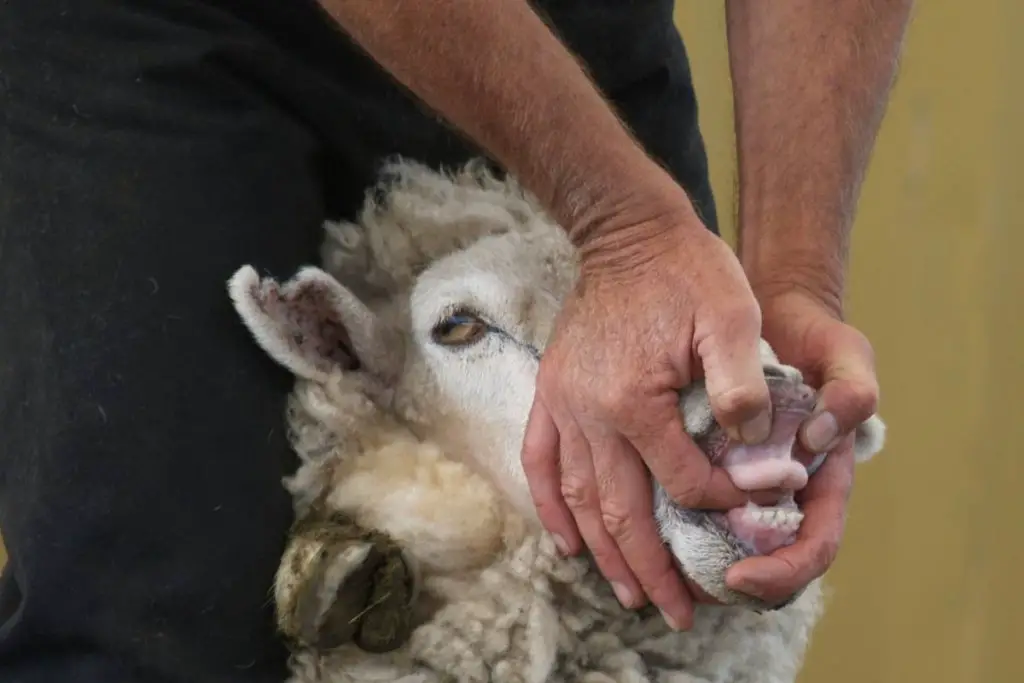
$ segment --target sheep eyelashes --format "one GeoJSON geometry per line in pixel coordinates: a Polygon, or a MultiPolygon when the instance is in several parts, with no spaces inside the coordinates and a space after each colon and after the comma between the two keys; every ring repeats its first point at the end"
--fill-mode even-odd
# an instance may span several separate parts
{"type": "MultiPolygon", "coordinates": [[[[283,482],[293,498],[296,518],[274,584],[278,627],[293,649],[291,683],[359,683],[373,681],[500,683],[565,683],[585,680],[640,683],[793,683],[823,604],[820,579],[783,605],[771,605],[727,589],[723,576],[736,561],[790,542],[801,517],[794,496],[774,506],[716,513],[680,508],[654,480],[652,515],[666,544],[687,577],[724,605],[698,605],[691,631],[673,632],[655,608],[624,610],[589,557],[562,557],[539,521],[519,457],[539,364],[561,305],[578,278],[577,253],[563,232],[512,178],[498,179],[477,163],[447,174],[404,161],[385,170],[382,186],[369,193],[357,223],[327,224],[322,256],[326,268],[304,267],[283,284],[260,276],[252,266],[241,267],[227,284],[231,301],[256,343],[297,378],[284,418],[301,467],[283,482]]],[[[771,438],[753,449],[730,441],[713,419],[705,387],[697,382],[680,392],[680,408],[687,433],[744,488],[798,490],[824,454],[794,454],[796,427],[813,408],[815,396],[799,374],[762,343],[761,357],[775,412],[771,438]]],[[[885,426],[875,416],[858,429],[854,450],[860,462],[881,449],[885,426]]]]}

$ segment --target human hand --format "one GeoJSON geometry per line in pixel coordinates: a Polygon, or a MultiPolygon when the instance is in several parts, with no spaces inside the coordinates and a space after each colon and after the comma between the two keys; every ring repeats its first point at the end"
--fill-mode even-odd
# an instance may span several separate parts
{"type": "MultiPolygon", "coordinates": [[[[536,392],[524,440],[523,465],[542,524],[559,539],[564,553],[577,554],[584,542],[625,607],[639,607],[647,596],[676,628],[688,628],[692,618],[692,598],[677,567],[661,541],[652,514],[651,474],[680,505],[691,508],[726,509],[743,505],[749,500],[774,503],[776,492],[763,499],[737,489],[723,470],[714,467],[684,431],[678,404],[680,389],[703,374],[715,418],[732,434],[752,444],[765,440],[771,428],[769,396],[758,351],[761,323],[759,308],[737,259],[728,245],[701,225],[690,205],[677,203],[667,210],[642,209],[643,217],[593,235],[583,245],[579,285],[564,304],[539,369],[536,392]]],[[[612,222],[632,212],[618,207],[612,222]]]]}
{"type": "Polygon", "coordinates": [[[798,450],[803,450],[802,458],[809,462],[812,453],[829,453],[804,489],[795,494],[804,516],[796,542],[767,556],[746,559],[731,567],[726,577],[727,586],[772,602],[788,598],[825,572],[835,560],[844,531],[846,507],[854,477],[853,430],[877,410],[879,393],[872,347],[864,335],[842,321],[835,302],[839,298],[815,296],[813,288],[784,287],[767,294],[759,292],[763,319],[763,335],[782,361],[801,369],[808,384],[819,389],[819,400],[812,415],[800,429],[798,450]]]}

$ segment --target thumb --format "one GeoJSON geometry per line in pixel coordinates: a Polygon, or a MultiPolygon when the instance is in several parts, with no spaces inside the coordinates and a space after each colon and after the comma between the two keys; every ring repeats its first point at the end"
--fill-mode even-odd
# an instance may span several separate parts
{"type": "Polygon", "coordinates": [[[759,350],[760,338],[757,325],[720,325],[718,329],[726,329],[728,333],[715,333],[701,340],[696,347],[703,368],[710,405],[716,420],[731,437],[748,444],[762,443],[771,432],[771,403],[759,350]],[[748,328],[744,334],[737,333],[737,328],[748,328]]]}
{"type": "Polygon", "coordinates": [[[847,328],[847,339],[836,345],[825,365],[822,374],[823,383],[814,412],[801,428],[799,435],[802,445],[813,453],[825,453],[835,448],[843,437],[855,429],[877,411],[879,399],[879,388],[875,372],[873,354],[869,342],[851,328],[847,328]]]}

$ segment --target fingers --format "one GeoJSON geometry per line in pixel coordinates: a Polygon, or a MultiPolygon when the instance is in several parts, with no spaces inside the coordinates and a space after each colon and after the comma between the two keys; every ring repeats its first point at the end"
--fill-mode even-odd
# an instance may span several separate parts
{"type": "Polygon", "coordinates": [[[848,437],[837,450],[830,455],[800,495],[804,516],[796,542],[769,555],[745,559],[731,567],[726,575],[727,585],[731,588],[774,603],[784,600],[826,572],[835,560],[844,531],[847,501],[853,484],[854,466],[852,438],[848,437]]]}
{"type": "Polygon", "coordinates": [[[759,350],[760,338],[760,314],[755,304],[732,314],[718,314],[715,318],[713,332],[694,338],[696,351],[701,360],[712,411],[716,419],[733,438],[748,444],[762,443],[771,431],[771,403],[759,350]]]}
{"type": "Polygon", "coordinates": [[[563,499],[561,490],[560,443],[559,430],[538,393],[534,399],[525,431],[521,459],[532,498],[542,524],[554,537],[555,542],[561,552],[567,555],[574,555],[581,551],[581,539],[571,512],[563,499]]]}
{"type": "Polygon", "coordinates": [[[707,457],[685,432],[680,412],[674,404],[662,413],[663,421],[660,426],[642,430],[626,430],[625,435],[641,455],[652,475],[678,504],[686,508],[723,510],[743,506],[751,498],[750,494],[736,487],[725,470],[718,467],[712,467],[707,457]]]}
{"type": "MultiPolygon", "coordinates": [[[[650,476],[638,454],[623,437],[612,431],[598,428],[590,437],[601,517],[600,533],[595,529],[595,537],[607,533],[642,590],[660,610],[672,628],[689,628],[692,622],[692,601],[678,569],[660,537],[653,513],[653,497],[650,476]]],[[[604,572],[614,582],[618,574],[604,572]]],[[[608,562],[610,572],[614,571],[613,562],[608,562]]],[[[629,606],[640,606],[638,602],[632,601],[629,606]]]]}
{"type": "MultiPolygon", "coordinates": [[[[626,439],[611,430],[595,425],[589,438],[570,415],[560,414],[558,423],[538,395],[532,407],[524,439],[522,459],[533,499],[542,523],[555,537],[564,553],[575,554],[585,543],[602,574],[610,583],[619,601],[628,609],[643,606],[646,596],[658,607],[673,628],[689,628],[692,623],[692,598],[660,536],[653,516],[652,483],[642,460],[626,439]]],[[[710,469],[706,459],[691,442],[692,456],[702,460],[705,468],[710,469]]]]}
{"type": "MultiPolygon", "coordinates": [[[[579,533],[603,576],[610,582],[618,600],[627,608],[636,608],[642,605],[645,592],[630,568],[605,522],[605,512],[609,503],[603,499],[593,461],[591,446],[575,421],[570,419],[560,425],[562,447],[560,493],[566,506],[570,510],[579,533]]],[[[607,471],[601,473],[605,488],[612,484],[608,479],[607,471]]],[[[628,486],[629,482],[614,482],[615,486],[628,486]]],[[[611,504],[613,510],[622,502],[616,501],[611,504]]],[[[650,517],[653,508],[649,506],[646,514],[650,517]]],[[[637,496],[637,491],[633,488],[630,493],[637,496]]]]}
{"type": "Polygon", "coordinates": [[[853,328],[845,327],[842,335],[829,354],[828,362],[822,369],[822,388],[814,413],[801,428],[799,436],[802,445],[813,453],[825,453],[835,448],[839,441],[876,412],[879,399],[879,388],[875,372],[873,351],[867,339],[853,328]]]}

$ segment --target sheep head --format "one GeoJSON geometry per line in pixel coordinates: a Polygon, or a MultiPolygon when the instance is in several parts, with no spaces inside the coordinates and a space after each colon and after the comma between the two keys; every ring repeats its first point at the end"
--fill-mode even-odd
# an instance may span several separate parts
{"type": "MultiPolygon", "coordinates": [[[[574,285],[578,272],[577,254],[563,232],[513,184],[501,185],[488,176],[462,177],[462,184],[412,166],[401,180],[406,208],[421,216],[432,245],[429,258],[415,248],[417,221],[393,217],[395,204],[381,203],[365,214],[362,226],[329,226],[333,240],[349,229],[347,252],[324,255],[331,272],[307,266],[286,283],[260,277],[249,265],[237,271],[228,288],[237,310],[261,347],[302,381],[323,384],[344,375],[361,396],[405,426],[421,441],[435,443],[448,459],[462,463],[489,482],[504,503],[539,530],[539,524],[519,456],[534,391],[536,371],[562,301],[574,285]],[[395,278],[378,268],[373,283],[350,267],[357,250],[359,264],[380,263],[389,253],[395,278]],[[418,254],[415,268],[394,254],[418,254]]],[[[653,512],[664,540],[687,577],[720,602],[763,609],[775,607],[726,588],[725,571],[739,559],[768,552],[793,541],[802,516],[792,495],[773,508],[746,507],[721,513],[681,508],[653,481],[653,512]]],[[[741,488],[800,490],[824,456],[801,458],[794,454],[796,429],[813,408],[816,392],[805,384],[799,370],[781,363],[765,342],[760,351],[774,406],[774,425],[769,442],[754,448],[731,442],[714,419],[703,383],[697,382],[681,390],[680,403],[685,429],[713,462],[726,468],[741,488]]],[[[874,416],[857,430],[855,452],[860,462],[881,449],[885,426],[874,416]]]]}

